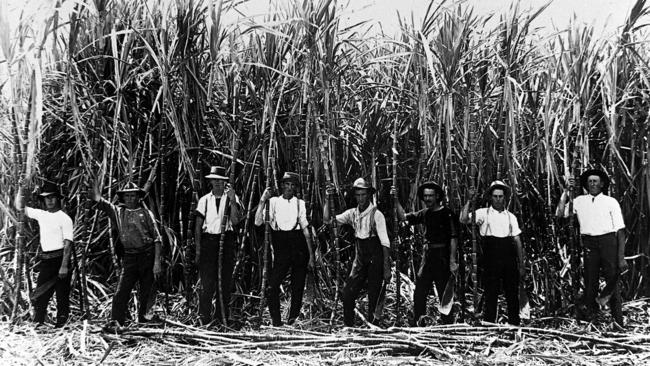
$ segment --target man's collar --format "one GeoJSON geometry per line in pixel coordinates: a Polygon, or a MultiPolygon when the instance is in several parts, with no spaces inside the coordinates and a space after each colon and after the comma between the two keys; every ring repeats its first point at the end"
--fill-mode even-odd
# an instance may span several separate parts
{"type": "Polygon", "coordinates": [[[491,208],[496,212],[499,213],[507,212],[506,208],[505,207],[500,211],[492,206],[491,204],[490,207],[491,208]]]}
{"type": "Polygon", "coordinates": [[[362,212],[360,210],[358,205],[356,208],[356,209],[359,214],[359,216],[364,216],[368,213],[370,212],[370,211],[374,206],[371,202],[366,209],[362,212]]]}

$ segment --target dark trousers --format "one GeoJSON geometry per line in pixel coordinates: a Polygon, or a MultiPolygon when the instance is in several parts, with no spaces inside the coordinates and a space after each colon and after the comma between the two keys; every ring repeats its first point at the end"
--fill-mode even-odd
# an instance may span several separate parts
{"type": "Polygon", "coordinates": [[[595,311],[597,307],[595,300],[598,292],[599,280],[599,275],[602,274],[606,282],[605,292],[611,291],[611,296],[609,302],[611,313],[614,319],[617,323],[622,324],[622,302],[618,280],[620,275],[618,267],[618,243],[615,232],[599,236],[582,236],[584,248],[584,269],[585,291],[583,301],[584,306],[591,312],[595,311]]]}
{"type": "Polygon", "coordinates": [[[70,311],[69,303],[71,270],[65,278],[58,278],[58,273],[60,269],[63,257],[54,257],[56,258],[42,259],[39,266],[39,274],[37,280],[37,288],[49,287],[39,296],[33,300],[34,312],[33,321],[37,323],[44,323],[47,312],[47,306],[54,292],[56,292],[56,305],[57,309],[56,326],[63,326],[67,321],[70,311]]]}
{"type": "Polygon", "coordinates": [[[272,239],[274,258],[269,280],[268,298],[268,305],[271,318],[274,325],[281,325],[280,302],[280,287],[285,277],[290,273],[291,279],[291,304],[289,314],[289,322],[295,320],[300,313],[306,278],[309,258],[309,254],[306,241],[304,235],[301,230],[296,230],[292,231],[272,231],[272,239]]]}
{"type": "Polygon", "coordinates": [[[203,233],[201,239],[201,251],[199,265],[199,271],[202,287],[199,299],[199,313],[203,324],[208,324],[214,319],[221,323],[221,308],[219,298],[221,290],[222,292],[225,316],[227,320],[229,316],[229,307],[235,254],[234,235],[233,231],[227,231],[225,235],[223,252],[222,267],[220,272],[221,276],[222,288],[220,289],[218,285],[218,270],[219,248],[221,235],[203,233]],[[216,296],[216,307],[213,306],[213,300],[216,296]]]}
{"type": "Polygon", "coordinates": [[[483,238],[484,268],[484,285],[485,307],[482,320],[495,323],[497,319],[497,307],[499,290],[502,282],[507,303],[508,319],[508,323],[515,325],[520,325],[518,292],[519,282],[519,273],[516,248],[512,237],[502,238],[488,236],[483,238]]]}
{"type": "Polygon", "coordinates": [[[137,282],[139,286],[138,293],[138,321],[144,321],[147,310],[147,304],[151,291],[154,279],[153,268],[155,257],[154,249],[151,248],[140,253],[134,254],[126,253],[122,260],[122,268],[119,281],[116,292],[113,298],[112,307],[112,319],[116,321],[120,324],[124,324],[131,293],[137,282]]]}
{"type": "MultiPolygon", "coordinates": [[[[450,255],[449,246],[439,248],[429,248],[424,253],[416,279],[416,285],[414,293],[414,310],[413,308],[414,316],[413,325],[417,325],[419,318],[426,314],[427,297],[433,283],[435,283],[436,288],[440,301],[451,273],[449,267],[449,257],[450,255]]],[[[453,321],[453,315],[441,315],[442,322],[447,325],[453,321]]]]}
{"type": "Polygon", "coordinates": [[[383,250],[379,240],[376,236],[366,239],[357,239],[355,259],[343,291],[343,300],[344,322],[346,326],[354,326],[354,314],[355,303],[360,291],[367,281],[368,301],[368,309],[367,320],[373,323],[375,307],[379,303],[381,291],[383,283],[383,250]]]}

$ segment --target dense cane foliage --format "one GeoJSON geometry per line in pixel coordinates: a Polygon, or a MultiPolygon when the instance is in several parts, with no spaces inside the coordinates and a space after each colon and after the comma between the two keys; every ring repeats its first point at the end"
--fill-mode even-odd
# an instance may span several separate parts
{"type": "MultiPolygon", "coordinates": [[[[389,190],[393,141],[396,137],[401,199],[405,207],[419,208],[415,189],[422,181],[435,180],[444,185],[449,206],[457,212],[467,199],[473,178],[482,193],[492,179],[502,179],[514,188],[508,207],[520,219],[528,266],[528,285],[535,308],[545,314],[568,313],[576,295],[580,247],[567,221],[553,216],[566,176],[579,174],[585,167],[603,167],[613,176],[610,194],[620,200],[628,231],[627,255],[632,257],[630,271],[623,276],[625,298],[648,296],[650,172],[648,134],[648,51],[640,20],[648,11],[644,0],[639,0],[614,38],[598,38],[590,26],[572,25],[555,33],[536,33],[529,24],[542,10],[523,14],[516,5],[490,22],[463,5],[432,2],[420,25],[403,20],[400,34],[387,35],[365,32],[363,25],[343,28],[336,0],[294,0],[273,5],[264,23],[226,24],[222,15],[233,11],[234,1],[181,0],[164,2],[94,0],[77,2],[63,14],[57,5],[44,25],[31,23],[27,13],[15,32],[11,32],[0,8],[0,39],[6,72],[1,103],[0,205],[3,224],[0,315],[29,308],[26,299],[38,244],[33,225],[24,222],[11,203],[20,186],[28,193],[45,179],[64,185],[65,209],[75,221],[76,253],[85,281],[91,301],[105,299],[115,281],[114,240],[107,218],[88,203],[87,192],[96,180],[110,199],[123,183],[133,181],[149,191],[144,203],[156,214],[164,234],[165,277],[159,288],[169,293],[184,291],[192,299],[192,213],[199,196],[209,189],[203,177],[211,165],[230,166],[234,139],[239,139],[234,185],[249,213],[240,229],[235,301],[240,309],[258,306],[263,262],[263,232],[251,222],[259,196],[268,180],[274,187],[282,171],[299,171],[322,265],[317,269],[313,297],[333,300],[335,275],[349,270],[350,236],[343,232],[340,263],[335,263],[332,242],[320,219],[327,168],[341,193],[339,207],[350,205],[345,185],[362,175],[378,186],[378,204],[391,216],[389,190]],[[23,287],[23,296],[15,297],[16,283],[23,287]],[[238,122],[242,122],[242,134],[235,136],[238,122]],[[475,175],[469,174],[472,164],[478,167],[475,175]],[[391,133],[397,119],[397,137],[391,133]]],[[[402,230],[401,271],[412,279],[419,260],[418,231],[402,230]]],[[[468,235],[464,235],[463,252],[468,260],[471,253],[468,235]]]]}

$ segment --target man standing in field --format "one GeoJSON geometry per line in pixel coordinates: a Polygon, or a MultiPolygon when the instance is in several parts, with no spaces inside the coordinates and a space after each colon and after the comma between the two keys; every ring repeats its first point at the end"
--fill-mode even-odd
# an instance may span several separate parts
{"type": "MultiPolygon", "coordinates": [[[[508,322],[513,325],[520,325],[518,288],[520,279],[524,274],[524,256],[522,244],[519,236],[521,232],[516,217],[505,208],[505,203],[511,192],[510,187],[500,181],[494,181],[490,185],[487,193],[490,197],[491,203],[488,208],[479,208],[473,213],[482,240],[484,271],[484,288],[485,308],[482,320],[494,323],[497,319],[497,308],[499,289],[502,281],[507,303],[508,322]]],[[[460,222],[466,224],[470,223],[472,214],[468,212],[470,200],[463,207],[460,218],[460,222]]]]}
{"type": "Polygon", "coordinates": [[[118,193],[120,204],[115,205],[105,199],[101,195],[98,184],[95,184],[92,198],[97,204],[97,208],[106,213],[114,224],[119,234],[119,240],[123,249],[122,268],[118,285],[113,298],[111,320],[118,325],[124,325],[130,296],[134,287],[138,282],[138,322],[143,323],[149,321],[146,317],[147,304],[155,279],[161,275],[161,252],[162,238],[158,229],[152,212],[143,206],[141,201],[146,193],[134,183],[127,183],[118,193]]]}
{"type": "MultiPolygon", "coordinates": [[[[585,289],[582,308],[577,314],[581,319],[584,315],[590,321],[598,308],[596,301],[602,304],[609,303],[612,316],[616,324],[623,327],[622,301],[618,284],[620,274],[627,269],[628,265],[624,257],[626,236],[624,222],[620,206],[617,200],[605,194],[609,186],[609,178],[603,170],[591,169],[584,172],[580,177],[580,186],[587,190],[588,194],[578,196],[573,201],[572,212],[568,211],[570,206],[566,205],[567,193],[565,188],[556,211],[557,216],[568,217],[571,213],[576,214],[580,225],[580,232],[584,248],[584,277],[585,289]],[[606,285],[600,297],[596,300],[600,271],[605,277],[606,285]]],[[[576,180],[569,178],[569,184],[573,186],[576,180]]]]}
{"type": "MultiPolygon", "coordinates": [[[[38,221],[41,247],[39,271],[35,293],[41,293],[33,301],[34,310],[33,321],[39,325],[43,325],[47,314],[47,304],[55,291],[57,312],[55,327],[60,328],[66,324],[70,312],[69,301],[71,272],[69,266],[73,236],[73,223],[71,218],[61,210],[61,202],[62,196],[58,186],[48,182],[42,188],[39,198],[44,204],[45,210],[28,207],[24,207],[25,215],[30,218],[38,221]]],[[[21,189],[15,197],[15,207],[19,210],[23,209],[23,201],[21,189]]]]}
{"type": "Polygon", "coordinates": [[[264,223],[264,212],[265,202],[269,199],[269,217],[272,233],[272,241],[274,258],[269,280],[268,299],[268,306],[273,326],[282,326],[280,308],[280,287],[287,274],[291,273],[291,305],[287,322],[290,325],[294,323],[300,313],[306,277],[308,268],[313,268],[314,258],[312,242],[307,220],[305,203],[302,199],[298,199],[295,194],[299,186],[299,178],[297,173],[286,172],[282,179],[282,195],[278,197],[271,197],[271,189],[267,187],[262,196],[255,215],[255,223],[258,227],[264,223]]]}
{"type": "MultiPolygon", "coordinates": [[[[452,272],[456,273],[458,269],[457,259],[457,225],[455,217],[451,210],[441,204],[444,197],[444,193],[441,187],[433,182],[426,182],[419,186],[417,192],[418,198],[425,203],[426,208],[415,212],[406,213],[397,199],[397,215],[400,221],[406,220],[409,225],[423,224],[425,240],[420,268],[417,274],[414,296],[414,316],[412,325],[417,326],[421,316],[426,315],[426,305],[428,293],[433,282],[441,301],[443,293],[452,272]]],[[[442,315],[442,324],[448,324],[453,322],[453,315],[442,315]]],[[[391,195],[397,195],[397,187],[391,187],[391,195]]]]}
{"type": "Polygon", "coordinates": [[[221,321],[221,305],[219,300],[216,301],[216,319],[213,315],[213,299],[222,296],[225,316],[228,320],[231,285],[234,266],[235,250],[235,236],[234,227],[242,220],[242,213],[241,204],[233,189],[227,184],[228,179],[225,175],[225,168],[214,165],[206,176],[212,188],[210,192],[200,198],[196,206],[195,241],[196,253],[195,260],[199,268],[199,274],[202,286],[199,299],[199,315],[203,324],[209,324],[214,320],[221,321]],[[222,235],[225,235],[221,268],[219,268],[219,248],[222,235]],[[230,207],[229,221],[222,225],[223,218],[226,211],[226,204],[230,207]],[[218,275],[221,275],[221,289],[218,285],[218,275]]]}
{"type": "MultiPolygon", "coordinates": [[[[354,311],[356,300],[365,282],[367,281],[368,301],[368,309],[367,320],[371,323],[375,322],[375,309],[381,299],[382,289],[390,280],[391,276],[390,249],[390,242],[387,234],[385,217],[370,200],[375,190],[365,179],[360,178],[354,181],[353,186],[357,207],[349,209],[335,217],[338,223],[351,225],[354,229],[355,235],[355,258],[343,291],[344,324],[350,327],[354,326],[354,311]]],[[[326,199],[323,212],[323,222],[330,222],[329,203],[326,199]]],[[[334,187],[330,186],[327,194],[334,194],[334,187]]]]}

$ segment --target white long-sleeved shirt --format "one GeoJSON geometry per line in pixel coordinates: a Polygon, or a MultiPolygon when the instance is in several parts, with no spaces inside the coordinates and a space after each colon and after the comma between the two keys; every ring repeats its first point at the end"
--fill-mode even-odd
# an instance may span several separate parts
{"type": "MultiPolygon", "coordinates": [[[[610,233],[614,233],[621,229],[625,228],[625,224],[623,218],[620,206],[617,200],[601,193],[596,196],[589,195],[589,194],[576,197],[573,202],[573,212],[577,215],[580,226],[580,231],[582,235],[587,235],[596,236],[610,233]]],[[[569,215],[569,205],[565,205],[565,216],[569,215]]]]}
{"type": "MultiPolygon", "coordinates": [[[[288,200],[280,196],[281,197],[273,197],[269,199],[269,216],[272,230],[290,231],[291,230],[304,229],[308,227],[308,222],[306,216],[306,208],[304,200],[298,198],[294,196],[288,200]]],[[[260,215],[256,214],[255,223],[258,226],[264,224],[264,210],[259,210],[260,215]]]]}
{"type": "Polygon", "coordinates": [[[373,235],[371,225],[371,213],[374,212],[375,230],[382,246],[390,248],[390,243],[387,232],[385,219],[384,215],[371,204],[363,212],[359,212],[358,207],[346,210],[345,212],[336,216],[337,222],[341,224],[348,224],[354,227],[355,233],[355,237],[359,239],[366,239],[373,235]]]}
{"type": "Polygon", "coordinates": [[[73,224],[72,220],[67,214],[60,210],[53,212],[37,209],[29,207],[25,207],[25,213],[27,217],[37,220],[39,224],[40,241],[43,252],[47,252],[64,249],[64,240],[73,241],[73,224]]]}

